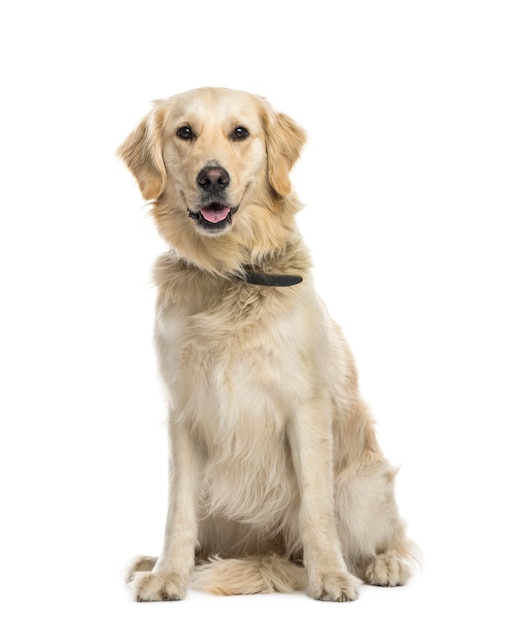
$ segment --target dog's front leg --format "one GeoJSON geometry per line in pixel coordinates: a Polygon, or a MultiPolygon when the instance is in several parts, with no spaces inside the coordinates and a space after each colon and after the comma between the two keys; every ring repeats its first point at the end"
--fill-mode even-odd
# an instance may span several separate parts
{"type": "Polygon", "coordinates": [[[333,435],[331,410],[330,403],[325,399],[316,399],[307,402],[299,409],[289,425],[288,435],[299,486],[301,499],[299,524],[304,556],[304,562],[308,576],[310,594],[314,599],[344,602],[357,599],[359,580],[348,572],[342,552],[334,508],[333,459],[333,435]]]}
{"type": "Polygon", "coordinates": [[[184,597],[186,584],[193,570],[195,561],[195,549],[197,542],[197,510],[199,471],[199,454],[189,429],[183,423],[174,423],[170,415],[170,472],[169,501],[163,550],[152,571],[134,573],[132,583],[137,601],[179,600],[184,597]]]}

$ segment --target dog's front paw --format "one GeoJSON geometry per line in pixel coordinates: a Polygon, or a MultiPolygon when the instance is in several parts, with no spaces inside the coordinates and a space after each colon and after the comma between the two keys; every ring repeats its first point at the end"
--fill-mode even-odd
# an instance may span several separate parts
{"type": "Polygon", "coordinates": [[[134,591],[135,599],[139,602],[162,601],[173,601],[183,599],[185,594],[185,577],[176,573],[163,571],[161,572],[139,572],[133,573],[130,585],[134,591]]]}
{"type": "Polygon", "coordinates": [[[359,594],[358,588],[361,583],[361,581],[347,572],[333,573],[318,574],[310,577],[309,584],[309,593],[315,599],[325,601],[344,602],[356,600],[359,594]]]}
{"type": "Polygon", "coordinates": [[[366,579],[369,584],[381,586],[395,586],[404,585],[408,580],[410,576],[410,569],[403,559],[392,549],[376,556],[374,560],[368,565],[366,572],[366,579]]]}

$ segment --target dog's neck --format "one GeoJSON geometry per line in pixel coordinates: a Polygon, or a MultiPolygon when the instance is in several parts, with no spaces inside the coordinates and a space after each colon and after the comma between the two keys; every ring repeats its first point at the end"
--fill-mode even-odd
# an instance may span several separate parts
{"type": "Polygon", "coordinates": [[[269,274],[254,272],[247,268],[245,268],[244,275],[240,276],[245,282],[256,285],[271,287],[284,287],[296,285],[302,282],[303,278],[299,275],[285,274],[269,274]]]}
{"type": "Polygon", "coordinates": [[[300,237],[296,237],[294,241],[290,242],[283,247],[266,258],[258,258],[254,264],[249,262],[242,265],[242,272],[238,276],[248,283],[268,287],[287,287],[297,285],[303,281],[303,273],[306,273],[308,262],[308,256],[302,245],[302,241],[300,237]],[[297,269],[299,273],[295,273],[297,269]]]}

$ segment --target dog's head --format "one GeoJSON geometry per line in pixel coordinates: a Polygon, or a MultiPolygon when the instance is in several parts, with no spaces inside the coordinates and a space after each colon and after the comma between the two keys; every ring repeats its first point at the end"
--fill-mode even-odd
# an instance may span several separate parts
{"type": "Polygon", "coordinates": [[[291,192],[289,173],[298,156],[305,141],[305,132],[286,115],[275,111],[263,98],[243,92],[217,88],[202,88],[156,102],[152,111],[129,136],[119,149],[119,153],[137,180],[143,197],[153,202],[153,214],[160,232],[174,246],[183,248],[184,240],[200,248],[197,239],[212,238],[230,239],[231,243],[243,241],[248,245],[246,233],[254,228],[253,222],[262,211],[277,211],[291,192]]]}

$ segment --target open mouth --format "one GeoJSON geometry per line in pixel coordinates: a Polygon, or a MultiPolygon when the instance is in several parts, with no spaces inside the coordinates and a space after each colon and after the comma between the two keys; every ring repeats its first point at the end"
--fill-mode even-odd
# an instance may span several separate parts
{"type": "Polygon", "coordinates": [[[236,209],[216,202],[214,202],[200,208],[198,212],[188,211],[190,217],[198,222],[199,225],[205,229],[214,231],[215,230],[221,230],[232,223],[232,215],[236,209]]]}

